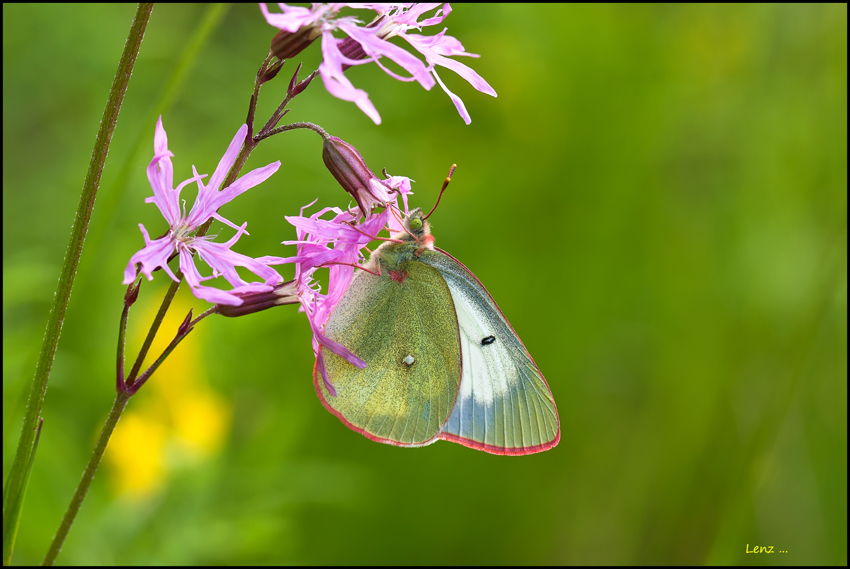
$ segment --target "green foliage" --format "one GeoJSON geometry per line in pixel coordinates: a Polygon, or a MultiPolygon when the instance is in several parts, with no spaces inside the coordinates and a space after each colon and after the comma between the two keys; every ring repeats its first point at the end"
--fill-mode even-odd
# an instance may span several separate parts
{"type": "MultiPolygon", "coordinates": [[[[185,373],[160,371],[130,404],[113,441],[120,452],[102,466],[58,561],[71,564],[394,563],[847,564],[847,15],[846,6],[455,6],[445,25],[480,59],[467,60],[499,93],[497,100],[480,94],[447,70],[440,75],[466,103],[474,122],[467,128],[443,92],[392,80],[373,65],[349,70],[354,84],[368,91],[384,122],[377,127],[352,104],[333,99],[316,80],[284,121],[310,120],[357,147],[372,168],[416,179],[412,205],[430,209],[451,163],[459,167],[432,221],[438,244],[460,259],[487,285],[549,381],[562,418],[562,441],[553,451],[521,458],[496,457],[444,442],[417,450],[376,444],[349,430],[323,408],[312,389],[312,352],[307,321],[292,305],[244,318],[207,320],[173,354],[185,373]],[[774,554],[745,554],[756,545],[774,546],[774,554]]],[[[209,174],[245,117],[254,76],[274,33],[253,5],[231,7],[198,54],[179,93],[166,85],[206,13],[199,5],[160,5],[154,9],[114,137],[45,401],[45,421],[12,561],[19,564],[40,562],[72,494],[113,398],[115,342],[125,287],[120,284],[125,263],[144,243],[135,224],[144,223],[153,236],[165,226],[152,204],[144,169],[151,157],[156,105],[174,96],[163,115],[178,181],[191,176],[190,164],[209,174]]],[[[135,8],[130,5],[4,5],[3,332],[3,461],[8,473],[47,315],[101,113],[135,8]]],[[[349,201],[321,162],[321,142],[314,133],[295,131],[261,143],[246,165],[247,170],[281,159],[281,171],[222,212],[250,229],[237,248],[248,255],[292,255],[280,242],[295,235],[283,218],[318,197],[317,208],[349,201]]],[[[149,323],[166,282],[160,272],[154,284],[144,283],[130,319],[149,323]]],[[[296,62],[287,62],[277,79],[264,86],[257,116],[268,117],[282,97],[296,62]]],[[[318,43],[302,54],[306,71],[318,63],[318,43]]]]}

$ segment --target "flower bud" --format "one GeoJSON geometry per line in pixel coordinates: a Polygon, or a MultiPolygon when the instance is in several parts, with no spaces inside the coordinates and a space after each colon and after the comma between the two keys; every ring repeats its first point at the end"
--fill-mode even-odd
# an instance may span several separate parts
{"type": "Polygon", "coordinates": [[[129,307],[133,305],[137,300],[141,283],[141,280],[134,283],[131,283],[126,292],[124,300],[125,307],[129,307]]]}
{"type": "Polygon", "coordinates": [[[263,67],[258,74],[258,80],[261,85],[273,79],[278,73],[284,64],[284,60],[279,59],[267,67],[263,67]]]}
{"type": "Polygon", "coordinates": [[[388,198],[387,192],[383,184],[368,167],[360,154],[354,147],[337,137],[330,136],[324,140],[323,149],[323,161],[339,184],[355,199],[364,217],[369,217],[373,204],[384,205],[388,198]]]}
{"type": "Polygon", "coordinates": [[[305,79],[299,82],[298,79],[298,75],[301,69],[302,65],[300,62],[292,78],[288,87],[287,93],[290,98],[292,98],[304,91],[316,75],[315,72],[311,74],[305,79]]]}
{"type": "Polygon", "coordinates": [[[188,327],[191,323],[193,314],[193,310],[191,308],[184,320],[181,324],[178,329],[178,335],[186,335],[192,329],[188,327]]]}
{"type": "Polygon", "coordinates": [[[295,56],[311,44],[315,39],[321,35],[321,30],[319,26],[309,25],[301,28],[294,32],[290,32],[282,30],[276,34],[271,43],[271,53],[281,59],[288,59],[295,56]]]}

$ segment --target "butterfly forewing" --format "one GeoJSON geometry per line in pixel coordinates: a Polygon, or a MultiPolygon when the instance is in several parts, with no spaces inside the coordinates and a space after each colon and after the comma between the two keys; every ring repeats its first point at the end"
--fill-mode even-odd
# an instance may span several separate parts
{"type": "Polygon", "coordinates": [[[437,269],[446,281],[454,303],[459,325],[462,357],[462,380],[455,407],[440,435],[444,439],[496,454],[527,454],[546,450],[556,445],[560,435],[557,411],[551,392],[542,374],[488,292],[472,273],[458,261],[441,250],[423,252],[419,259],[437,269]]]}
{"type": "Polygon", "coordinates": [[[344,345],[369,365],[362,370],[324,349],[323,354],[329,378],[337,393],[336,397],[330,396],[319,377],[315,386],[325,405],[351,428],[374,440],[404,446],[417,446],[435,441],[454,406],[460,382],[460,342],[457,319],[448,285],[438,271],[423,263],[405,263],[405,276],[378,276],[362,271],[358,272],[327,324],[325,331],[328,337],[344,345]]]}

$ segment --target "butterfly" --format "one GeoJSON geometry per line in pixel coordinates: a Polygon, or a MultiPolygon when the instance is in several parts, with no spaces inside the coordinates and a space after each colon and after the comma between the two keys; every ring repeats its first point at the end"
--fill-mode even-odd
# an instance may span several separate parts
{"type": "Polygon", "coordinates": [[[385,242],[372,253],[365,271],[358,271],[325,326],[325,336],[345,346],[368,364],[364,370],[325,350],[323,363],[336,394],[335,398],[316,374],[313,384],[324,406],[351,429],[375,441],[405,447],[419,447],[444,439],[497,455],[524,455],[548,450],[559,443],[560,429],[554,398],[541,372],[487,290],[463,264],[441,249],[435,248],[427,217],[417,207],[403,221],[405,232],[392,242],[385,242]]]}

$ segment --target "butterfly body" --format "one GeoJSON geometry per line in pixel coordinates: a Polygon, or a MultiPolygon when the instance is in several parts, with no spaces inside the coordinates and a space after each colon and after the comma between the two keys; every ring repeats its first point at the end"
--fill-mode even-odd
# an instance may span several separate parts
{"type": "Polygon", "coordinates": [[[373,440],[401,446],[421,446],[443,439],[495,454],[530,454],[556,446],[560,433],[554,399],[540,371],[488,292],[472,273],[449,254],[434,247],[429,226],[419,210],[412,211],[404,222],[409,233],[398,235],[402,242],[385,242],[372,255],[366,270],[358,272],[325,327],[326,336],[344,345],[369,365],[364,369],[357,368],[341,357],[325,352],[325,368],[338,396],[333,398],[321,381],[316,380],[316,389],[325,406],[351,428],[373,440]]]}

